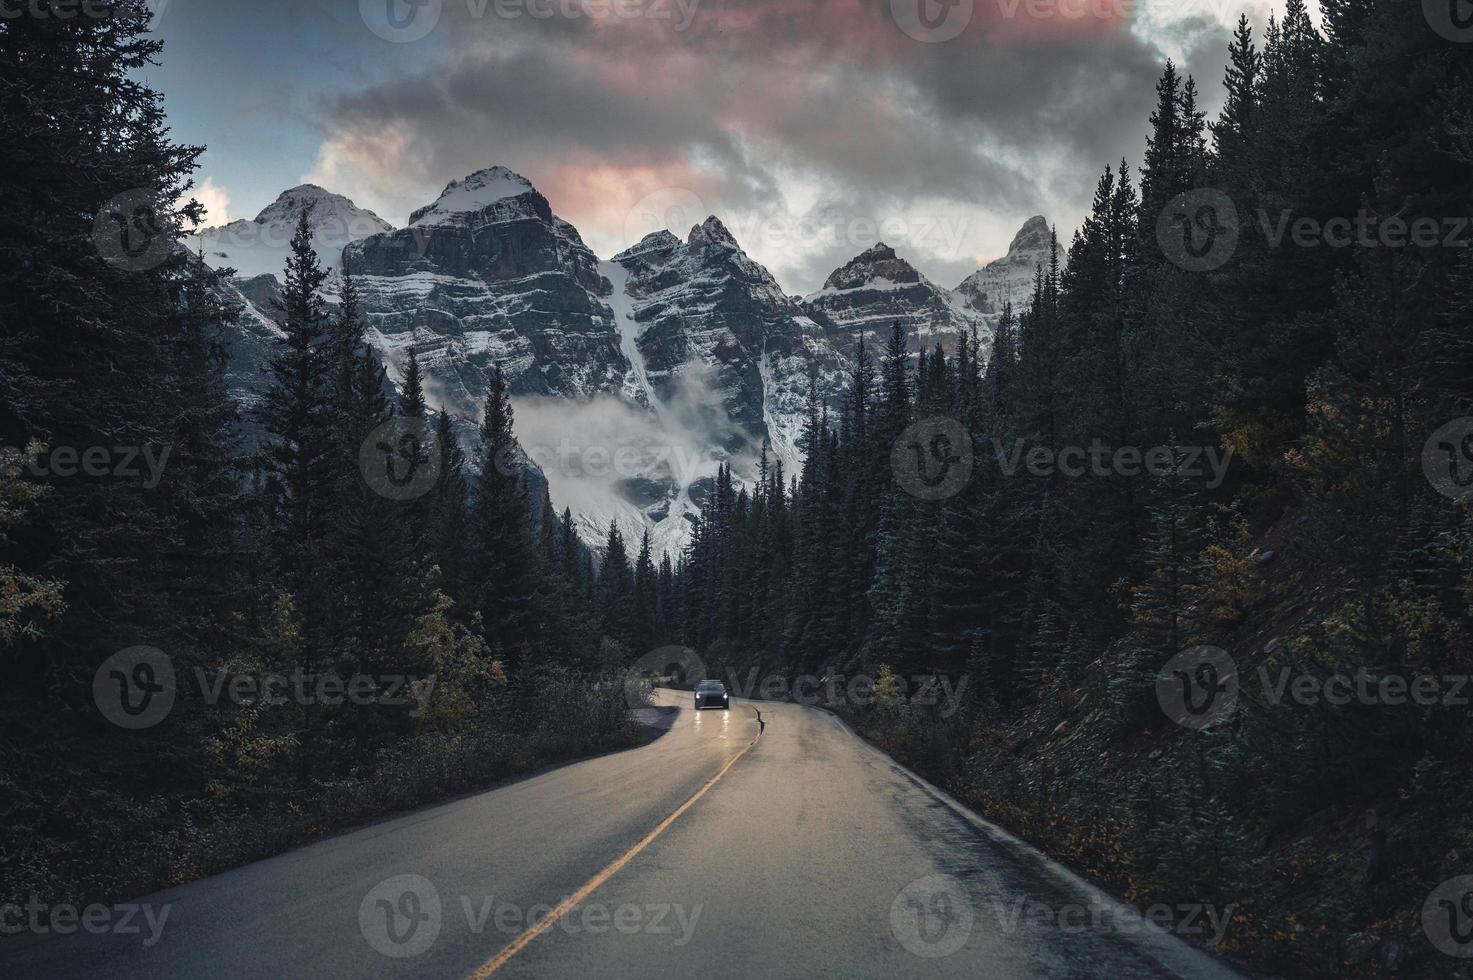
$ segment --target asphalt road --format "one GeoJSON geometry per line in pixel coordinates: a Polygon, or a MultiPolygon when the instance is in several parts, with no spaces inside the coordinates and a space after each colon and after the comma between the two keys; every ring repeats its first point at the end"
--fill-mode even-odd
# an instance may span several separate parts
{"type": "Polygon", "coordinates": [[[139,899],[136,910],[114,909],[90,931],[0,939],[0,975],[16,978],[463,978],[475,976],[556,978],[747,977],[1228,978],[1238,976],[1177,936],[1206,941],[1233,928],[1230,910],[1152,909],[1153,925],[985,822],[859,739],[831,714],[799,705],[734,702],[731,711],[691,711],[688,693],[657,694],[668,731],[644,747],[584,761],[368,827],[223,874],[139,899]]]}

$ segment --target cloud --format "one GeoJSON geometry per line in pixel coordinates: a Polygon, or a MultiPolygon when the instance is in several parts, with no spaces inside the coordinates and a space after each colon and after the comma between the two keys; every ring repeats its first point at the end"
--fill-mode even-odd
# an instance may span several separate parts
{"type": "Polygon", "coordinates": [[[207,177],[204,181],[185,195],[185,199],[192,197],[197,200],[204,206],[206,211],[202,226],[206,227],[224,225],[233,220],[229,210],[231,201],[229,192],[215,183],[213,178],[207,177]]]}
{"type": "MultiPolygon", "coordinates": [[[[918,266],[945,284],[961,277],[975,258],[997,256],[1026,217],[1041,212],[1059,224],[1064,241],[1085,212],[1095,179],[1106,164],[1138,159],[1162,59],[1160,47],[1121,16],[1031,16],[1029,2],[977,2],[965,32],[944,44],[919,43],[899,28],[888,0],[726,0],[681,7],[673,1],[448,4],[423,68],[354,89],[326,104],[322,150],[310,177],[399,222],[454,178],[496,163],[524,173],[602,256],[623,249],[630,207],[663,187],[693,192],[734,229],[771,219],[796,227],[820,208],[852,220],[894,218],[914,223],[939,212],[967,222],[968,232],[946,247],[914,242],[918,266]]],[[[792,291],[806,292],[869,242],[770,245],[736,237],[792,291]]],[[[1150,30],[1185,51],[1209,105],[1216,100],[1227,31],[1215,17],[1167,18],[1150,30]]]]}

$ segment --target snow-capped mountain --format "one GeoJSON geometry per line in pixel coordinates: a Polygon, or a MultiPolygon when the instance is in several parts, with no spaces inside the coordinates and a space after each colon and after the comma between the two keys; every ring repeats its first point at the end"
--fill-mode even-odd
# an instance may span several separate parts
{"type": "Polygon", "coordinates": [[[283,192],[252,220],[240,219],[221,226],[204,229],[185,242],[192,251],[202,252],[207,263],[214,267],[232,267],[243,280],[267,274],[280,276],[290,251],[290,243],[301,214],[309,209],[314,248],[324,266],[336,269],[345,246],[354,241],[392,230],[392,226],[371,211],[358,207],[347,198],[312,184],[303,184],[283,192]]]}
{"type": "Polygon", "coordinates": [[[600,266],[611,287],[608,300],[617,317],[623,349],[631,367],[623,392],[627,400],[647,408],[667,439],[665,460],[615,487],[623,498],[642,507],[657,546],[684,541],[721,462],[730,463],[736,476],[751,479],[763,448],[792,475],[802,460],[796,443],[804,414],[809,364],[817,366],[825,393],[838,391],[839,361],[815,323],[786,296],[768,271],[745,253],[719,219],[713,216],[692,228],[684,242],[668,231],[655,232],[600,266]]]}
{"type": "Polygon", "coordinates": [[[975,330],[984,347],[990,345],[992,329],[988,316],[968,303],[962,295],[932,283],[884,243],[877,243],[829,275],[822,289],[804,298],[803,307],[842,352],[849,353],[861,330],[869,341],[884,342],[896,320],[904,323],[912,352],[939,343],[953,351],[962,335],[975,330]]]}
{"type": "MultiPolygon", "coordinates": [[[[1027,220],[1015,236],[1005,256],[993,261],[970,275],[957,286],[955,292],[963,296],[974,309],[988,314],[1001,313],[1005,303],[1010,301],[1017,313],[1031,306],[1035,269],[1042,264],[1046,269],[1049,260],[1050,228],[1044,216],[1034,216],[1027,220]]],[[[1062,249],[1059,258],[1062,267],[1064,256],[1062,249]]]]}
{"type": "Polygon", "coordinates": [[[547,480],[556,507],[572,507],[585,541],[601,545],[613,520],[632,538],[648,529],[655,552],[682,550],[723,462],[740,482],[754,480],[762,450],[791,477],[802,463],[797,443],[806,414],[809,371],[816,372],[820,398],[836,405],[856,330],[884,335],[901,318],[917,344],[954,346],[963,330],[989,342],[995,317],[962,294],[935,285],[880,243],[832,274],[822,290],[805,299],[788,296],[713,215],[691,229],[685,239],[660,231],[601,262],[528,180],[504,167],[491,167],[450,183],[437,198],[412,213],[407,227],[395,229],[345,198],[308,185],[286,192],[254,222],[237,222],[201,235],[206,262],[239,270],[229,289],[243,312],[229,341],[231,391],[247,408],[257,402],[265,379],[262,369],[281,335],[276,298],[295,219],[309,204],[321,261],[351,271],[363,297],[366,337],[397,384],[411,346],[426,374],[426,400],[459,416],[462,439],[472,442],[492,367],[499,364],[511,383],[518,441],[547,480]],[[273,232],[272,248],[241,247],[227,231],[248,223],[273,232]]]}
{"type": "Polygon", "coordinates": [[[470,417],[478,413],[493,365],[500,364],[514,394],[580,397],[619,390],[630,368],[621,349],[599,263],[572,225],[554,215],[546,199],[523,177],[497,166],[450,183],[435,201],[413,212],[408,226],[354,242],[344,251],[348,269],[359,280],[366,317],[366,339],[382,356],[393,379],[398,381],[407,351],[412,345],[430,378],[426,390],[437,405],[470,417]]]}

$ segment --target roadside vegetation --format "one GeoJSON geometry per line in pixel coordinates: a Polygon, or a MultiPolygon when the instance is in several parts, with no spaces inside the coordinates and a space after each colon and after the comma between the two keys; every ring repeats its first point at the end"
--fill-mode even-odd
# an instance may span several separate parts
{"type": "Polygon", "coordinates": [[[142,0],[94,5],[108,16],[24,16],[0,23],[0,69],[8,94],[0,150],[0,255],[0,565],[0,906],[120,900],[264,856],[361,822],[565,759],[634,744],[639,735],[616,677],[630,655],[601,640],[590,556],[547,502],[545,487],[512,461],[510,399],[497,376],[478,437],[463,448],[450,418],[428,412],[413,351],[397,390],[366,347],[352,278],[325,272],[303,220],[283,274],[282,337],[267,367],[271,383],[262,404],[237,406],[225,396],[226,340],[236,310],[226,280],[175,244],[176,233],[201,217],[188,182],[202,149],[171,141],[159,96],[141,80],[160,53],[142,0]],[[156,473],[124,461],[158,460],[156,473]]]}
{"type": "Polygon", "coordinates": [[[901,330],[860,343],[842,405],[812,401],[801,474],[769,469],[750,491],[725,474],[676,578],[669,635],[698,649],[713,669],[781,676],[943,676],[967,695],[950,715],[907,694],[833,701],[867,735],[997,821],[1132,901],[1209,903],[1238,910],[1219,950],[1271,975],[1450,977],[1459,964],[1424,931],[1421,910],[1439,884],[1473,872],[1468,675],[1473,672],[1473,531],[1466,488],[1473,468],[1473,250],[1468,232],[1473,196],[1473,60],[1430,28],[1419,5],[1377,0],[1323,0],[1319,28],[1297,0],[1263,37],[1242,22],[1227,53],[1222,112],[1206,120],[1194,80],[1165,65],[1141,158],[1105,167],[1086,223],[1039,271],[1027,310],[1005,310],[986,356],[975,342],[915,354],[901,330]],[[1238,687],[1217,716],[1196,718],[1230,671],[1238,687]],[[1403,232],[1418,223],[1438,231],[1413,246],[1403,232]],[[1185,685],[1187,709],[1171,710],[1171,685],[1185,685]],[[1434,687],[1430,701],[1405,697],[1415,684],[1434,687]]]}

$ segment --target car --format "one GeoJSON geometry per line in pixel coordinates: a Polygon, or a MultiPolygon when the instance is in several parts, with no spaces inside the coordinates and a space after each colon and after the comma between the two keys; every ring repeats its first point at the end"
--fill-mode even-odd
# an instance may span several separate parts
{"type": "Polygon", "coordinates": [[[730,695],[721,681],[708,679],[700,682],[696,687],[694,693],[696,710],[703,708],[720,708],[724,710],[729,710],[730,695]]]}

